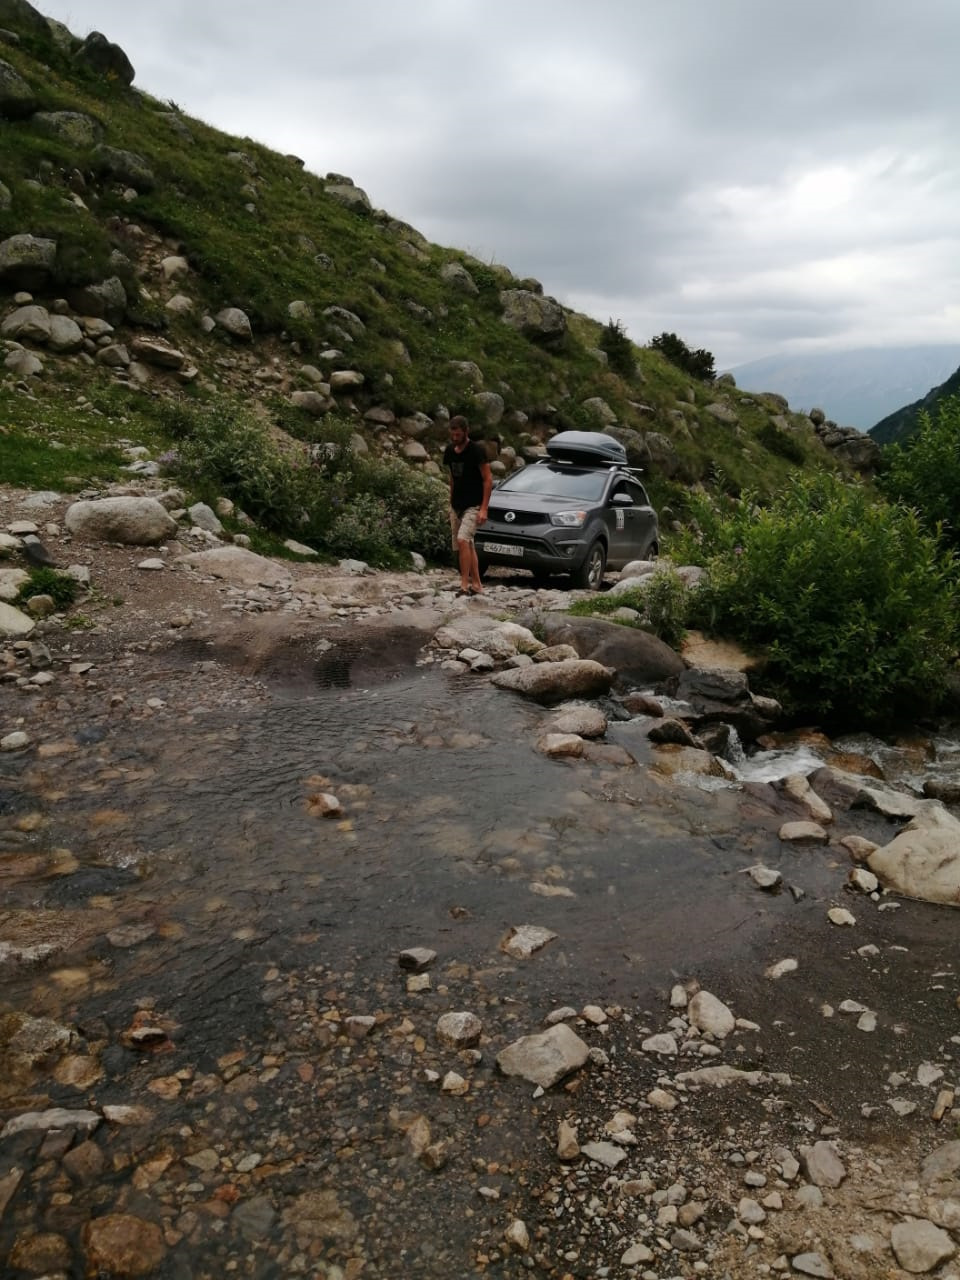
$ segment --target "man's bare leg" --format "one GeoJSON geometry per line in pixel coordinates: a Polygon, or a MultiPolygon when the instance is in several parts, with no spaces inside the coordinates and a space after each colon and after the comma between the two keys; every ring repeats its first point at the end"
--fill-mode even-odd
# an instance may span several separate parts
{"type": "Polygon", "coordinates": [[[458,540],[457,546],[462,592],[468,592],[471,584],[471,576],[476,560],[476,554],[472,544],[462,540],[458,540]],[[471,555],[473,563],[471,565],[471,555]]]}
{"type": "Polygon", "coordinates": [[[470,555],[469,576],[469,589],[475,594],[480,594],[483,590],[480,574],[478,558],[475,545],[471,543],[469,546],[470,555]]]}

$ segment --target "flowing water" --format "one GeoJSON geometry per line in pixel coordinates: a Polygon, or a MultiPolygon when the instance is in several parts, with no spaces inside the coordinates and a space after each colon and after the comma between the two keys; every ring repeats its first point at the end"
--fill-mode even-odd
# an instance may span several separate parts
{"type": "MultiPolygon", "coordinates": [[[[31,1197],[18,1192],[0,1225],[0,1259],[22,1233],[40,1227],[66,1241],[65,1274],[84,1275],[82,1234],[88,1218],[113,1211],[164,1224],[158,1275],[350,1275],[347,1257],[363,1243],[368,1275],[385,1275],[414,1243],[413,1191],[393,1136],[422,1046],[440,1012],[482,1004],[500,1036],[532,1032],[555,1005],[594,1002],[637,1008],[668,990],[675,977],[757,969],[837,890],[837,859],[811,856],[801,867],[806,900],[760,895],[741,872],[755,862],[796,867],[776,836],[784,812],[763,782],[798,759],[739,766],[748,783],[708,789],[658,773],[641,722],[612,724],[608,738],[636,755],[636,767],[600,751],[586,761],[552,762],[535,750],[544,711],[482,685],[423,669],[378,686],[301,689],[260,706],[126,728],[101,718],[75,732],[74,750],[45,759],[0,757],[0,1013],[26,1012],[78,1030],[69,1062],[41,1085],[29,1072],[4,1084],[5,1115],[31,1106],[148,1105],[135,1127],[98,1132],[104,1172],[90,1182],[57,1182],[42,1135],[21,1135],[0,1145],[0,1188],[9,1167],[29,1169],[31,1197]],[[511,925],[544,925],[558,937],[529,963],[512,960],[499,947],[511,925]],[[416,945],[439,953],[429,990],[410,991],[396,955],[416,945]],[[385,1029],[382,1050],[330,1039],[350,1016],[370,1017],[385,1029]],[[337,1169],[357,1166],[358,1133],[388,1152],[352,1179],[337,1169]],[[384,1209],[387,1184],[401,1210],[370,1235],[355,1226],[384,1209]],[[341,1199],[321,1210],[308,1198],[315,1186],[341,1199]],[[324,817],[325,796],[335,796],[339,809],[324,817]]],[[[461,1217],[434,1260],[407,1274],[455,1274],[472,1227],[461,1217]]]]}

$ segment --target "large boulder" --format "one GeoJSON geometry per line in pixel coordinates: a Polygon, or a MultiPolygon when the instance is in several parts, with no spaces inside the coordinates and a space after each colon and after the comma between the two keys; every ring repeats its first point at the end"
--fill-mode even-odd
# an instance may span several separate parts
{"type": "Polygon", "coordinates": [[[56,261],[57,245],[55,241],[23,232],[0,242],[0,284],[12,290],[24,289],[33,291],[44,287],[53,273],[56,261]]]}
{"type": "Polygon", "coordinates": [[[238,546],[223,546],[204,551],[187,554],[176,559],[176,565],[184,565],[240,586],[249,587],[286,587],[290,585],[291,579],[288,569],[282,565],[238,546]]]}
{"type": "Polygon", "coordinates": [[[29,635],[35,627],[35,620],[29,617],[20,610],[7,603],[0,601],[0,638],[18,639],[29,635]]]}
{"type": "Polygon", "coordinates": [[[497,1066],[504,1075],[517,1076],[544,1089],[549,1088],[586,1063],[589,1057],[589,1047],[569,1026],[561,1022],[546,1031],[523,1037],[509,1045],[497,1055],[497,1066]]]}
{"type": "Polygon", "coordinates": [[[324,192],[340,203],[355,211],[367,213],[372,212],[372,205],[366,193],[360,188],[348,182],[341,181],[324,183],[324,192]]]}
{"type": "Polygon", "coordinates": [[[5,318],[0,326],[0,335],[7,338],[43,345],[49,340],[51,333],[51,318],[47,309],[36,304],[29,304],[18,308],[5,318]]]}
{"type": "Polygon", "coordinates": [[[601,619],[589,617],[579,618],[563,614],[547,614],[542,621],[547,645],[571,644],[582,658],[589,658],[615,671],[615,682],[619,688],[632,688],[661,682],[679,674],[686,668],[683,659],[659,638],[638,628],[626,627],[601,619]]]}
{"type": "Polygon", "coordinates": [[[135,188],[139,191],[148,192],[152,190],[156,181],[147,161],[137,153],[100,144],[95,149],[93,156],[93,167],[98,174],[118,182],[135,188]]]}
{"type": "Polygon", "coordinates": [[[56,138],[77,149],[90,149],[101,141],[103,134],[103,126],[96,120],[87,114],[73,111],[58,111],[56,112],[37,112],[31,118],[31,125],[45,135],[56,138]]]}
{"type": "Polygon", "coordinates": [[[125,86],[131,85],[135,77],[135,69],[124,51],[116,44],[111,42],[101,33],[94,31],[85,38],[74,54],[75,59],[106,78],[116,80],[125,86]]]}
{"type": "Polygon", "coordinates": [[[218,312],[215,318],[216,324],[231,336],[243,341],[251,341],[253,336],[251,324],[248,316],[242,309],[235,307],[227,307],[218,312]]]}
{"type": "Polygon", "coordinates": [[[0,0],[0,28],[17,33],[42,39],[50,36],[50,29],[46,18],[26,0],[0,0]]]}
{"type": "Polygon", "coordinates": [[[11,119],[19,119],[29,116],[36,109],[37,99],[31,87],[8,62],[0,60],[0,118],[11,119]]]}
{"type": "Polygon", "coordinates": [[[546,705],[579,697],[598,697],[610,691],[614,673],[598,662],[580,659],[567,659],[554,663],[536,663],[529,666],[499,672],[491,678],[494,686],[529,697],[546,705]]]}
{"type": "Polygon", "coordinates": [[[908,897],[956,907],[960,906],[960,822],[940,802],[931,800],[918,802],[916,815],[892,841],[869,855],[867,864],[885,886],[908,897]]]}
{"type": "Polygon", "coordinates": [[[440,274],[442,279],[460,292],[470,296],[478,296],[479,290],[473,278],[467,269],[460,262],[447,262],[441,269],[440,274]]]}
{"type": "Polygon", "coordinates": [[[176,533],[177,525],[164,507],[155,499],[147,497],[114,497],[74,502],[67,510],[65,516],[66,527],[73,537],[90,541],[113,542],[129,545],[150,545],[162,542],[176,533]]]}
{"type": "Polygon", "coordinates": [[[48,344],[51,350],[59,353],[68,354],[79,350],[84,341],[84,334],[78,323],[70,317],[65,315],[55,314],[50,317],[48,344]]]}
{"type": "Polygon", "coordinates": [[[125,314],[127,303],[126,291],[119,277],[114,276],[99,282],[82,286],[69,291],[69,299],[75,310],[83,315],[118,322],[122,320],[125,314]]]}
{"type": "Polygon", "coordinates": [[[518,289],[510,289],[500,292],[500,302],[503,309],[502,321],[527,337],[546,344],[558,342],[566,332],[566,318],[562,306],[554,299],[542,296],[528,290],[518,289]]]}

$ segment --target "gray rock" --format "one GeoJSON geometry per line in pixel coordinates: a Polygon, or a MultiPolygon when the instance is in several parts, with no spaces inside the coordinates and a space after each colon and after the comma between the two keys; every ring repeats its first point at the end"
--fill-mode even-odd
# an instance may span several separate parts
{"type": "Polygon", "coordinates": [[[500,302],[503,309],[502,321],[527,337],[548,345],[555,343],[562,339],[566,331],[566,318],[562,306],[552,298],[547,298],[528,290],[513,289],[501,291],[500,302]]]}
{"type": "Polygon", "coordinates": [[[107,40],[101,33],[94,31],[87,36],[74,53],[74,58],[106,78],[114,79],[126,86],[132,85],[135,76],[135,71],[129,59],[120,46],[107,40]]]}
{"type": "Polygon", "coordinates": [[[548,704],[579,696],[592,697],[607,693],[611,687],[613,675],[612,671],[598,662],[583,659],[539,664],[495,673],[491,682],[498,687],[548,704]]]}
{"type": "Polygon", "coordinates": [[[268,558],[256,554],[238,545],[231,545],[186,554],[177,558],[176,565],[184,565],[240,586],[289,587],[291,583],[291,576],[288,568],[268,558]]]}
{"type": "Polygon", "coordinates": [[[814,1277],[818,1280],[833,1280],[834,1272],[828,1260],[816,1252],[806,1252],[794,1256],[791,1260],[791,1265],[795,1271],[802,1275],[814,1277]]]}
{"type": "Polygon", "coordinates": [[[84,335],[82,330],[75,320],[65,315],[52,315],[50,319],[48,343],[50,350],[67,355],[80,349],[84,341],[84,335]]]}
{"type": "Polygon", "coordinates": [[[473,278],[467,269],[460,262],[448,262],[443,265],[440,272],[441,278],[460,292],[469,296],[478,296],[479,290],[473,278]]]}
{"type": "Polygon", "coordinates": [[[1,1139],[20,1133],[35,1132],[44,1132],[54,1129],[76,1129],[89,1134],[101,1124],[101,1117],[98,1113],[86,1110],[69,1110],[62,1108],[54,1108],[44,1111],[23,1113],[8,1121],[0,1134],[1,1139]]]}
{"type": "Polygon", "coordinates": [[[30,116],[37,107],[37,97],[27,81],[7,62],[0,60],[0,118],[15,120],[30,116]]]}
{"type": "Polygon", "coordinates": [[[709,992],[701,990],[692,997],[688,1005],[687,1014],[689,1021],[702,1032],[711,1034],[720,1039],[725,1039],[735,1028],[735,1017],[727,1006],[709,992]]]}
{"type": "Polygon", "coordinates": [[[683,659],[655,635],[635,628],[628,628],[601,619],[550,613],[542,619],[544,636],[548,645],[571,644],[582,658],[587,658],[613,669],[617,686],[627,688],[652,684],[680,674],[687,668],[683,659]]]}
{"type": "Polygon", "coordinates": [[[47,19],[27,0],[0,0],[0,28],[41,39],[46,39],[49,35],[47,19]]]}
{"type": "Polygon", "coordinates": [[[507,1046],[497,1057],[497,1066],[505,1076],[518,1076],[545,1089],[549,1088],[585,1064],[589,1056],[589,1047],[564,1023],[559,1023],[544,1032],[524,1037],[507,1046]]]}
{"type": "Polygon", "coordinates": [[[97,283],[87,285],[71,290],[69,294],[70,300],[76,311],[95,318],[104,318],[116,323],[123,319],[127,304],[127,295],[122,282],[116,275],[97,283]]]}
{"type": "Polygon", "coordinates": [[[819,1141],[811,1146],[802,1146],[799,1150],[801,1164],[808,1181],[819,1187],[837,1188],[846,1176],[846,1170],[833,1144],[827,1141],[819,1141]]]}
{"type": "Polygon", "coordinates": [[[867,860],[868,866],[884,885],[908,897],[954,906],[960,905],[960,822],[939,801],[928,800],[918,802],[916,815],[891,842],[870,854],[867,860]]]}
{"type": "Polygon", "coordinates": [[[134,188],[139,192],[149,192],[156,186],[156,179],[145,158],[137,153],[100,144],[95,147],[92,158],[93,169],[101,176],[134,188]]]}
{"type": "Polygon", "coordinates": [[[244,311],[235,307],[227,307],[218,312],[215,318],[216,324],[233,337],[245,341],[251,341],[253,336],[250,320],[244,311]]]}
{"type": "Polygon", "coordinates": [[[127,545],[153,545],[175,535],[177,526],[167,511],[156,499],[145,497],[115,497],[93,500],[83,500],[72,504],[66,511],[65,523],[68,530],[75,538],[107,542],[117,542],[127,545]]]}
{"type": "Polygon", "coordinates": [[[891,1232],[891,1246],[899,1266],[914,1274],[922,1274],[932,1271],[942,1262],[954,1256],[956,1249],[949,1234],[928,1220],[920,1219],[895,1224],[891,1232]]]}
{"type": "Polygon", "coordinates": [[[65,142],[77,149],[87,150],[98,144],[103,136],[103,127],[96,119],[84,113],[72,111],[56,111],[54,112],[37,112],[31,118],[31,126],[47,136],[53,137],[65,142]]]}
{"type": "Polygon", "coordinates": [[[0,335],[19,341],[25,341],[43,345],[49,340],[51,332],[51,316],[45,307],[35,304],[30,304],[20,307],[9,314],[0,326],[0,335]]]}
{"type": "Polygon", "coordinates": [[[18,639],[31,634],[35,627],[35,621],[20,610],[10,604],[0,601],[0,637],[18,639]]]}
{"type": "Polygon", "coordinates": [[[347,207],[357,212],[368,213],[372,211],[372,205],[366,193],[360,188],[354,185],[341,182],[326,182],[323,189],[326,194],[347,207]]]}
{"type": "Polygon", "coordinates": [[[470,1011],[458,1011],[442,1014],[438,1020],[436,1029],[439,1040],[450,1047],[465,1048],[478,1044],[482,1031],[482,1021],[470,1011]]]}
{"type": "Polygon", "coordinates": [[[0,243],[0,283],[11,289],[36,290],[45,286],[55,266],[57,247],[56,241],[24,233],[12,236],[0,243]]]}
{"type": "Polygon", "coordinates": [[[940,1145],[923,1160],[921,1167],[921,1180],[924,1185],[930,1185],[942,1181],[952,1181],[960,1169],[960,1139],[956,1139],[940,1145]]]}
{"type": "Polygon", "coordinates": [[[188,508],[188,515],[192,524],[212,534],[219,535],[223,533],[223,525],[212,509],[206,503],[198,502],[188,508]]]}

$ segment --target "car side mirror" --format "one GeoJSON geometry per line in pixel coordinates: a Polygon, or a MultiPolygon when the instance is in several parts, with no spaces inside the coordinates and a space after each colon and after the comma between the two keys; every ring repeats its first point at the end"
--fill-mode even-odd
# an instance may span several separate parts
{"type": "Polygon", "coordinates": [[[612,496],[612,505],[617,506],[630,506],[634,505],[634,501],[630,494],[617,493],[612,496]]]}

